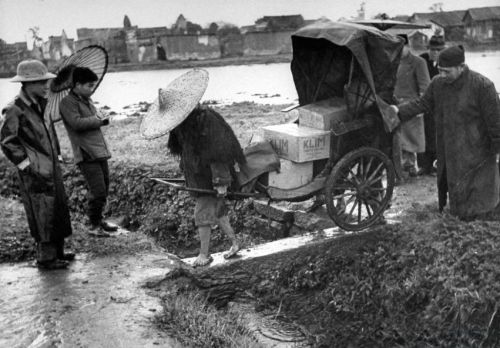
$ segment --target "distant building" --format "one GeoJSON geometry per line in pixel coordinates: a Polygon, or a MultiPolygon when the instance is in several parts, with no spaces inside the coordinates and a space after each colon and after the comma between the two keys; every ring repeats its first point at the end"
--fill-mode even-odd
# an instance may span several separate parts
{"type": "Polygon", "coordinates": [[[68,39],[63,29],[63,32],[61,36],[50,36],[47,42],[48,46],[48,53],[51,59],[58,61],[62,58],[71,56],[75,51],[74,46],[74,39],[68,39]]]}
{"type": "Polygon", "coordinates": [[[426,30],[419,30],[423,33],[426,34],[428,38],[437,33],[443,35],[446,41],[461,41],[464,39],[465,31],[465,27],[463,22],[463,18],[466,11],[461,10],[459,11],[442,11],[426,13],[415,13],[406,21],[418,24],[430,25],[430,29],[426,30]]]}
{"type": "Polygon", "coordinates": [[[434,23],[444,29],[443,35],[446,41],[463,41],[465,34],[465,28],[463,20],[464,15],[466,11],[445,11],[441,12],[435,12],[431,20],[431,23],[434,23]]]}
{"type": "Polygon", "coordinates": [[[446,29],[437,23],[432,21],[436,13],[432,12],[433,13],[415,13],[408,17],[407,22],[423,25],[431,26],[427,29],[421,29],[419,30],[429,38],[436,33],[444,35],[445,30],[446,29]]]}
{"type": "Polygon", "coordinates": [[[391,20],[399,21],[404,22],[409,22],[410,16],[408,15],[399,15],[392,17],[391,20]]]}
{"type": "Polygon", "coordinates": [[[183,15],[181,14],[180,14],[177,19],[175,23],[171,28],[174,33],[183,34],[187,32],[187,21],[183,15]]]}
{"type": "Polygon", "coordinates": [[[490,42],[496,42],[500,41],[500,7],[485,7],[481,8],[474,8],[467,10],[463,18],[465,29],[466,39],[481,43],[490,42]]]}
{"type": "Polygon", "coordinates": [[[154,27],[150,28],[144,28],[130,29],[135,32],[129,34],[127,43],[129,58],[131,62],[153,62],[159,60],[159,56],[163,56],[161,60],[166,60],[166,57],[160,52],[162,48],[160,44],[160,38],[170,34],[170,30],[166,27],[154,27]],[[131,38],[135,35],[135,38],[131,38]]]}
{"type": "Polygon", "coordinates": [[[239,27],[226,25],[218,28],[217,33],[221,53],[221,57],[238,57],[244,55],[244,39],[243,30],[240,31],[239,27]]]}
{"type": "Polygon", "coordinates": [[[75,43],[75,48],[77,50],[90,45],[99,45],[105,48],[108,52],[109,62],[113,64],[129,62],[128,49],[126,41],[127,39],[127,33],[133,31],[133,29],[127,30],[123,28],[77,28],[77,35],[78,39],[75,43]]]}
{"type": "Polygon", "coordinates": [[[390,28],[384,31],[394,35],[402,34],[406,34],[408,36],[409,44],[412,50],[416,51],[420,51],[427,50],[429,38],[419,29],[394,29],[390,28]]]}
{"type": "Polygon", "coordinates": [[[290,15],[286,16],[265,16],[255,21],[255,31],[268,31],[272,32],[296,30],[304,26],[304,20],[302,15],[290,15]]]}
{"type": "Polygon", "coordinates": [[[244,55],[264,55],[287,54],[292,52],[291,34],[305,25],[305,21],[301,15],[291,15],[289,16],[265,16],[257,20],[253,26],[245,27],[244,33],[244,55]]]}
{"type": "Polygon", "coordinates": [[[0,39],[0,77],[5,77],[10,76],[15,74],[17,68],[17,64],[21,61],[25,59],[32,58],[26,42],[18,42],[10,44],[0,39]]]}

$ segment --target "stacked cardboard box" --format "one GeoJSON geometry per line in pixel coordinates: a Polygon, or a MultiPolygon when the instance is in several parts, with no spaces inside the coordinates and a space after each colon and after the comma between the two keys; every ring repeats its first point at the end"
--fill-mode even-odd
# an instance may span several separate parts
{"type": "Polygon", "coordinates": [[[322,160],[330,157],[330,145],[331,137],[330,130],[335,122],[347,120],[348,114],[343,100],[336,98],[332,98],[297,108],[295,112],[298,113],[298,123],[290,123],[263,127],[264,138],[269,141],[280,158],[281,166],[280,172],[273,172],[269,173],[268,185],[285,189],[292,189],[306,184],[313,179],[313,167],[314,161],[322,160]]]}

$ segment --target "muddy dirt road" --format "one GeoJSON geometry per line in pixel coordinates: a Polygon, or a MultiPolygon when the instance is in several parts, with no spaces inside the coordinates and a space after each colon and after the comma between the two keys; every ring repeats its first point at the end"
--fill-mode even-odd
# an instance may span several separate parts
{"type": "MultiPolygon", "coordinates": [[[[161,310],[158,298],[148,296],[142,286],[145,282],[167,273],[172,265],[167,255],[158,248],[133,252],[134,248],[130,247],[130,241],[125,234],[115,237],[114,249],[122,243],[129,252],[112,253],[97,257],[86,254],[79,254],[68,270],[41,272],[32,263],[0,264],[0,347],[24,348],[75,347],[181,347],[175,341],[156,329],[151,320],[157,312],[161,310]]],[[[399,221],[404,220],[405,213],[415,204],[437,204],[435,178],[425,177],[413,180],[402,186],[396,187],[393,202],[386,214],[390,221],[399,221]]]]}
{"type": "Polygon", "coordinates": [[[41,272],[30,263],[25,263],[10,265],[0,265],[0,277],[2,285],[0,301],[0,347],[24,347],[37,348],[60,347],[181,347],[156,329],[150,320],[160,308],[157,298],[147,296],[140,285],[149,278],[163,274],[169,270],[163,254],[155,253],[149,255],[112,256],[97,258],[80,255],[68,270],[41,272]]]}

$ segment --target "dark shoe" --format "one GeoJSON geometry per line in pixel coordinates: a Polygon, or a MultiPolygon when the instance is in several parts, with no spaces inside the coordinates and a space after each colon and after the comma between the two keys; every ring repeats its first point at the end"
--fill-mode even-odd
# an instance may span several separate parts
{"type": "Polygon", "coordinates": [[[57,257],[59,260],[70,261],[74,261],[75,257],[76,257],[75,253],[67,252],[69,253],[63,253],[62,255],[58,255],[57,257]]]}
{"type": "Polygon", "coordinates": [[[44,262],[37,261],[37,267],[42,270],[49,270],[66,269],[69,265],[70,264],[66,261],[57,259],[56,260],[46,261],[42,261],[44,262]]]}
{"type": "Polygon", "coordinates": [[[394,184],[394,186],[401,186],[405,185],[408,180],[408,178],[404,178],[404,177],[402,178],[396,178],[394,184]]]}
{"type": "Polygon", "coordinates": [[[430,169],[428,169],[420,168],[417,173],[418,176],[429,175],[430,175],[430,169]]]}
{"type": "Polygon", "coordinates": [[[430,169],[426,169],[423,168],[419,169],[417,173],[419,177],[420,176],[436,176],[436,170],[434,168],[430,169]]]}
{"type": "Polygon", "coordinates": [[[409,177],[416,177],[417,175],[417,170],[413,167],[411,167],[407,169],[409,177]]]}

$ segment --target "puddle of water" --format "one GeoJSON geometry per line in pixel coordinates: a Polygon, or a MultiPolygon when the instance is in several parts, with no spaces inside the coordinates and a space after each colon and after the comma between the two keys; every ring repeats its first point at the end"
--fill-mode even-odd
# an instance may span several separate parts
{"type": "Polygon", "coordinates": [[[296,325],[277,320],[274,315],[268,315],[264,316],[254,310],[252,305],[246,303],[232,302],[230,305],[230,311],[235,312],[243,316],[244,320],[248,322],[248,327],[250,331],[259,342],[267,347],[280,348],[288,348],[292,347],[297,348],[302,348],[311,347],[302,331],[296,325]]]}
{"type": "Polygon", "coordinates": [[[0,347],[24,348],[67,347],[158,347],[181,347],[178,343],[156,330],[151,321],[154,315],[162,309],[157,299],[146,295],[143,289],[138,289],[146,279],[169,272],[161,261],[162,255],[139,255],[122,259],[114,257],[92,259],[82,256],[66,270],[43,272],[27,264],[7,265],[0,265],[0,278],[3,286],[0,290],[0,347]]]}

